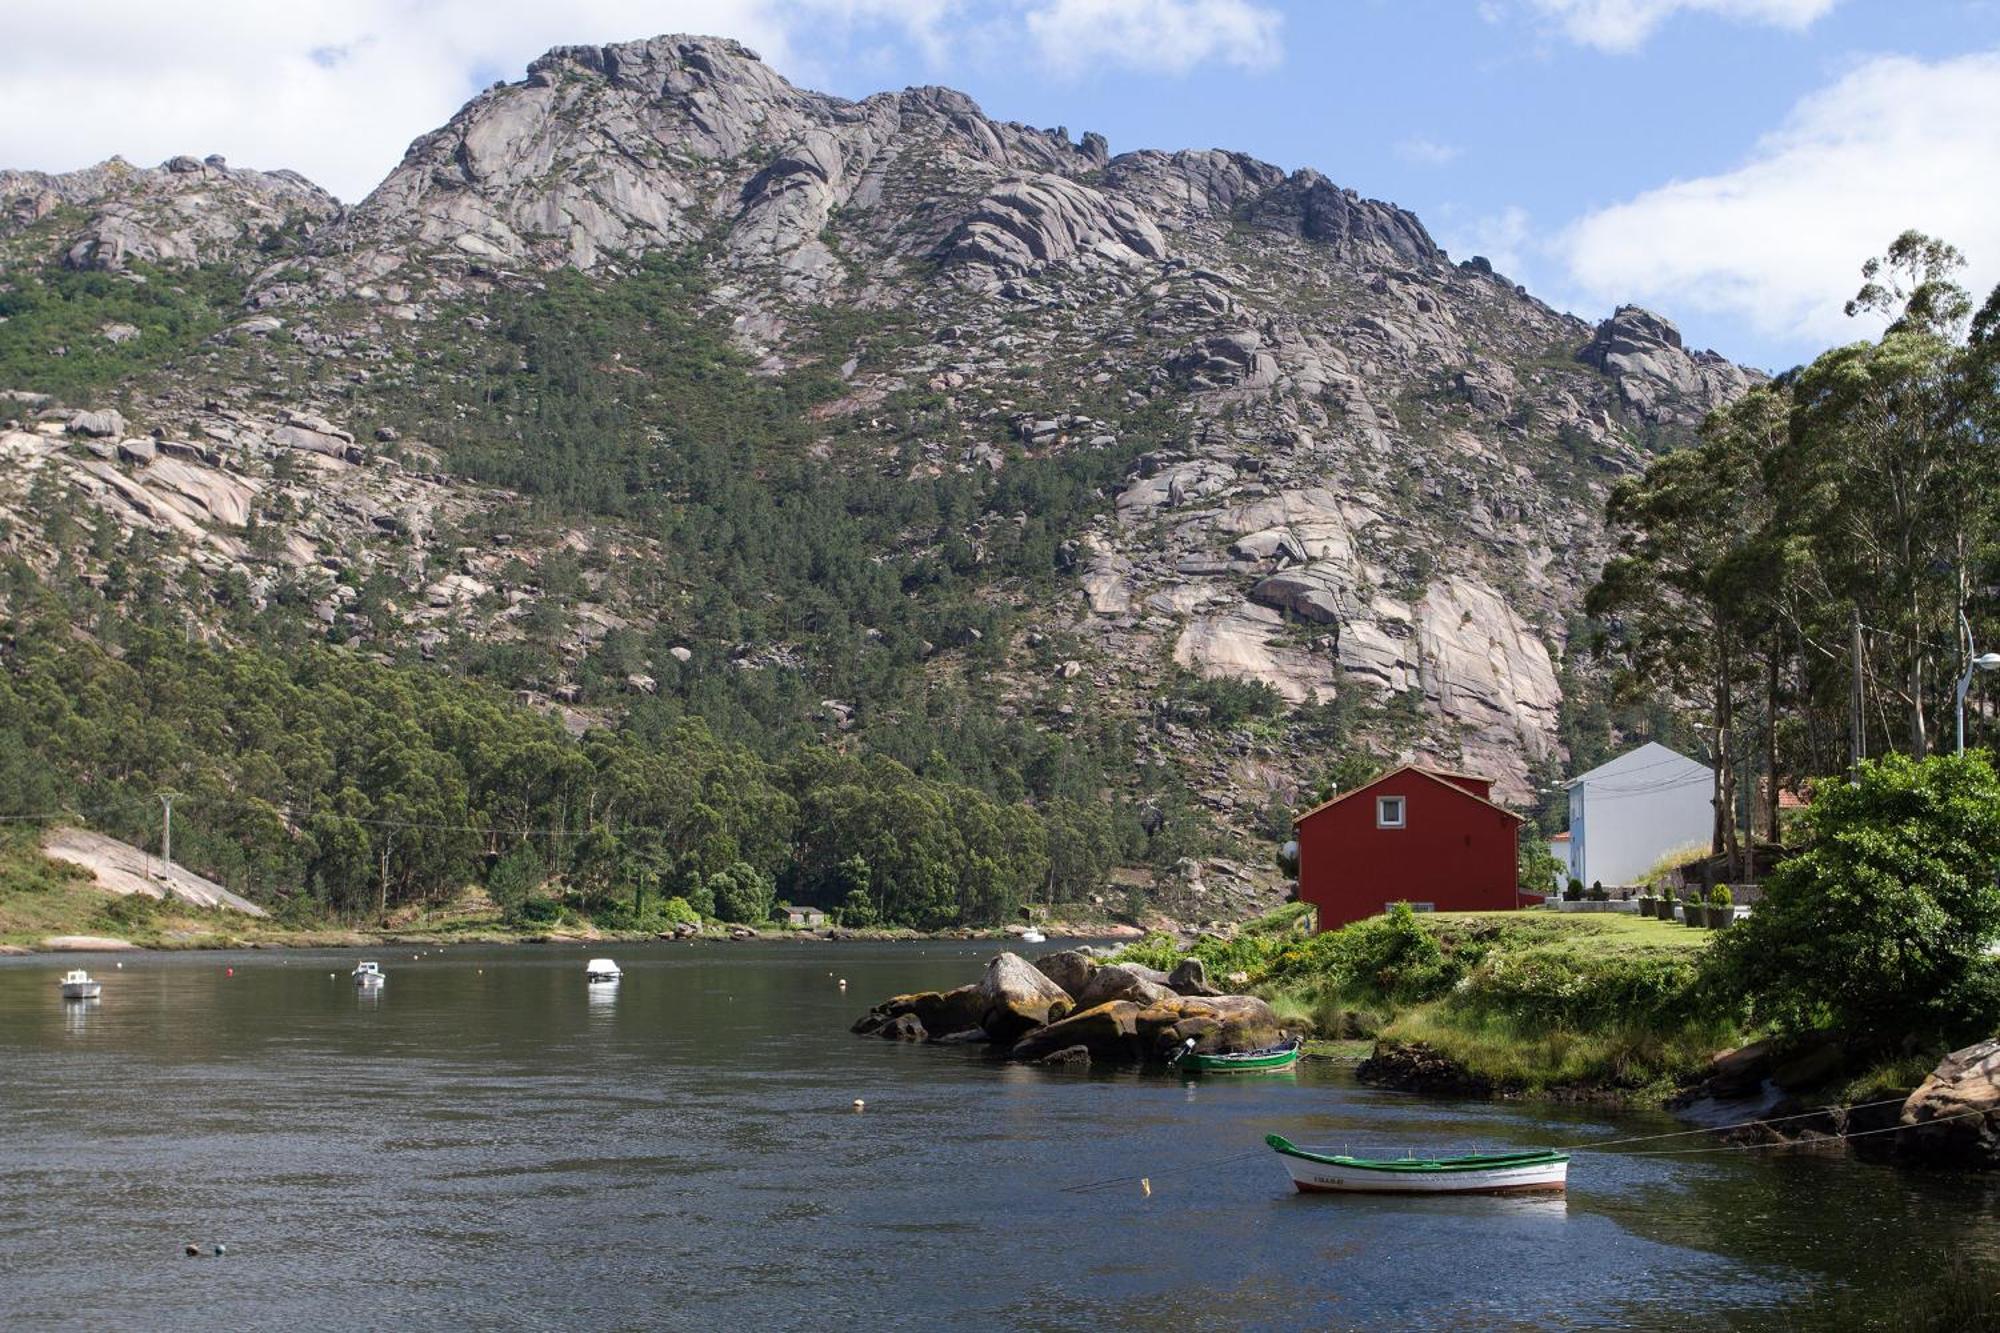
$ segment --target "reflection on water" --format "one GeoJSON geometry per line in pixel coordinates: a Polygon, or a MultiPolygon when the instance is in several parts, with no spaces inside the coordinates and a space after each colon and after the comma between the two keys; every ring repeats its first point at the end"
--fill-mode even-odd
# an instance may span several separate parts
{"type": "Polygon", "coordinates": [[[92,1014],[103,1005],[101,997],[65,1000],[63,1007],[66,1029],[71,1034],[80,1034],[86,1031],[92,1014]]]}
{"type": "Polygon", "coordinates": [[[282,953],[134,958],[97,1004],[61,1005],[46,959],[0,960],[0,1326],[144,1327],[356,1324],[919,1328],[1668,1327],[1745,1315],[1835,1283],[1892,1290],[1987,1216],[1994,1185],[1813,1157],[1577,1157],[1567,1197],[1303,1197],[1258,1149],[1265,1133],[1380,1153],[1551,1146],[1675,1128],[1659,1118],[1410,1098],[1357,1087],[1345,1072],[1309,1063],[1290,1076],[1193,1079],[1110,1070],[1052,1071],[1002,1064],[976,1048],[912,1046],[850,1036],[846,1025],[875,997],[966,981],[990,945],[762,945],[634,948],[619,986],[586,985],[581,951],[553,948],[430,951],[395,959],[392,985],[371,993],[350,984],[355,955],[282,953]],[[181,1246],[219,1242],[228,1259],[185,1260],[181,1246]]]}

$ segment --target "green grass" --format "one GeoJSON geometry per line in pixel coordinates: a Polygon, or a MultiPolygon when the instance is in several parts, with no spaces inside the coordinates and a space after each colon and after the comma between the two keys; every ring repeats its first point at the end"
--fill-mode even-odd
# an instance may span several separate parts
{"type": "MultiPolygon", "coordinates": [[[[1203,959],[1212,977],[1245,974],[1248,989],[1268,999],[1283,1021],[1329,1039],[1379,1038],[1390,1043],[1426,1043],[1500,1089],[1529,1094],[1581,1090],[1652,1102],[1699,1074],[1717,1052],[1740,1041],[1742,1033],[1703,996],[1701,962],[1711,934],[1653,920],[1614,914],[1571,915],[1548,912],[1412,914],[1403,911],[1311,937],[1298,934],[1288,919],[1262,921],[1226,939],[1202,938],[1186,951],[1203,959]]],[[[1145,939],[1120,956],[1170,968],[1184,952],[1167,936],[1145,939]]]]}

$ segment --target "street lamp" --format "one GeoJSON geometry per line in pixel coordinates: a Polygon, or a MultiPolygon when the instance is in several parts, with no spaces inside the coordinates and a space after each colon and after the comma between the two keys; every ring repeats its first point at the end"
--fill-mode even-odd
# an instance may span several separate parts
{"type": "MultiPolygon", "coordinates": [[[[1972,672],[1977,671],[1989,671],[2000,666],[2000,652],[1981,652],[1976,656],[1968,656],[1966,663],[1966,674],[1958,678],[1958,754],[1966,754],[1966,691],[1972,690],[1972,672]]],[[[1966,652],[1972,652],[1972,626],[1966,623],[1966,614],[1958,611],[1958,626],[1966,638],[1966,652]]]]}

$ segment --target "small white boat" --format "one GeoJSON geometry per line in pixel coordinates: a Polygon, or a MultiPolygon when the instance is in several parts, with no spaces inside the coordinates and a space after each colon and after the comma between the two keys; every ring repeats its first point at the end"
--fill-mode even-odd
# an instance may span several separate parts
{"type": "Polygon", "coordinates": [[[363,988],[373,988],[382,986],[386,981],[386,976],[382,971],[378,963],[371,961],[363,961],[358,964],[352,974],[355,986],[363,988]]]}
{"type": "Polygon", "coordinates": [[[1266,1141],[1282,1158],[1297,1191],[1418,1194],[1501,1194],[1565,1190],[1568,1155],[1557,1151],[1543,1150],[1506,1154],[1481,1154],[1423,1159],[1369,1159],[1298,1147],[1278,1135],[1268,1135],[1266,1141]]]}
{"type": "Polygon", "coordinates": [[[67,1000],[86,1000],[100,997],[102,989],[101,983],[92,979],[85,970],[77,969],[65,973],[60,983],[62,997],[67,1000]]]}
{"type": "Polygon", "coordinates": [[[1020,941],[1024,943],[1041,943],[1046,942],[1047,936],[1039,930],[1031,927],[1023,932],[1019,937],[1020,941]]]}
{"type": "Polygon", "coordinates": [[[607,958],[596,958],[588,961],[586,968],[587,982],[591,984],[614,983],[620,980],[622,973],[615,961],[607,958]]]}

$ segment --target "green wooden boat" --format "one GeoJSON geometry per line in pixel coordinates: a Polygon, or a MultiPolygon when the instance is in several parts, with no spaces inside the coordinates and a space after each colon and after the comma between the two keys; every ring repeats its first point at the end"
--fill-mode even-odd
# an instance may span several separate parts
{"type": "Polygon", "coordinates": [[[1302,1148],[1275,1134],[1266,1136],[1266,1143],[1280,1156],[1299,1192],[1429,1194],[1560,1192],[1566,1187],[1567,1153],[1551,1150],[1422,1158],[1384,1159],[1361,1158],[1319,1149],[1302,1148]]]}
{"type": "Polygon", "coordinates": [[[1302,1055],[1302,1038],[1292,1037],[1278,1045],[1246,1052],[1227,1054],[1199,1054],[1193,1051],[1194,1039],[1189,1039],[1169,1059],[1169,1065],[1183,1072],[1214,1073],[1259,1073],[1288,1071],[1295,1067],[1302,1055]]]}

